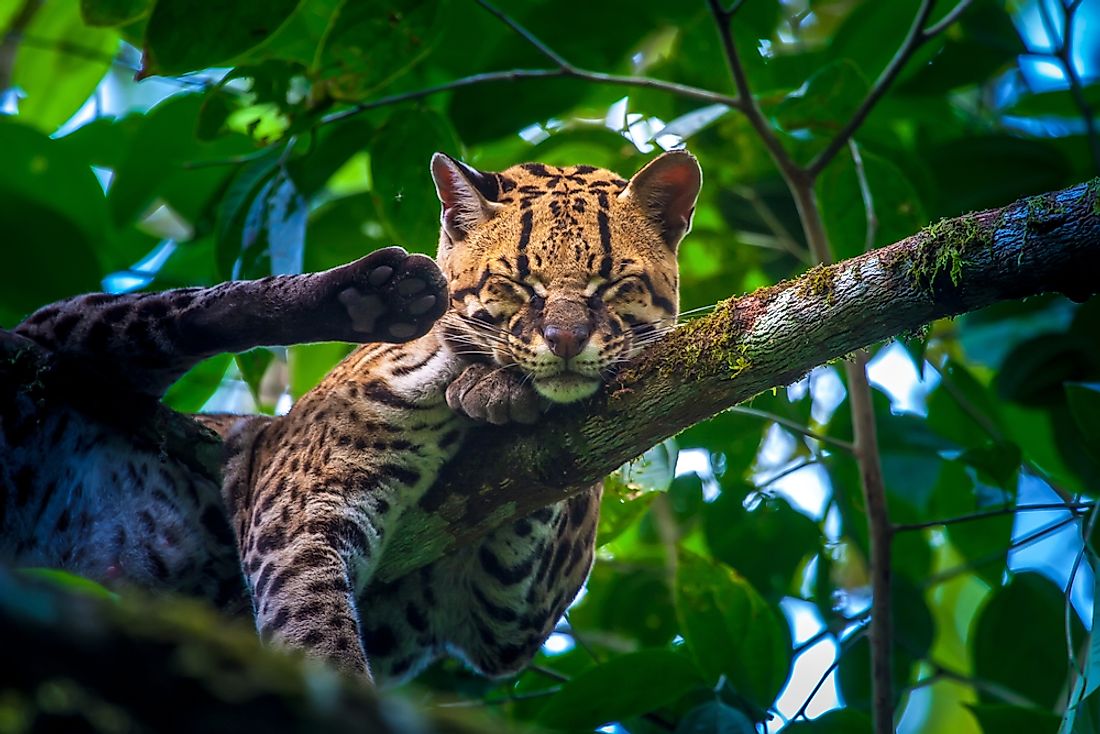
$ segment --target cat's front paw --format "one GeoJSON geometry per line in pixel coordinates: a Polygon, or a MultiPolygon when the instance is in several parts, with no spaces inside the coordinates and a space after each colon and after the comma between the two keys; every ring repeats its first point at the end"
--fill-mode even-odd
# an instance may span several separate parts
{"type": "Polygon", "coordinates": [[[434,260],[422,254],[410,254],[401,247],[389,247],[374,252],[336,271],[345,280],[335,294],[346,314],[356,341],[404,342],[423,336],[448,307],[448,288],[446,280],[434,260]]]}
{"type": "Polygon", "coordinates": [[[470,365],[447,387],[446,394],[448,405],[457,412],[477,420],[499,425],[510,423],[534,423],[539,417],[539,398],[533,388],[513,366],[502,367],[477,363],[470,365]]]}

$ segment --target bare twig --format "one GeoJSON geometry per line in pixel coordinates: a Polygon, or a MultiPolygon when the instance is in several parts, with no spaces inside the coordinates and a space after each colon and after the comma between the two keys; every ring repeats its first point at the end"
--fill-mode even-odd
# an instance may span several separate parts
{"type": "Polygon", "coordinates": [[[954,517],[916,523],[896,524],[893,528],[894,533],[916,531],[930,528],[970,522],[1023,512],[1067,510],[1071,512],[1078,513],[1094,508],[1097,504],[1093,502],[1082,502],[1067,504],[1059,502],[1057,503],[1041,503],[1008,507],[971,513],[954,517]]]}
{"type": "Polygon", "coordinates": [[[1011,551],[1025,547],[1044,538],[1078,520],[1079,516],[1074,514],[1069,517],[1058,520],[1043,526],[1032,532],[1010,543],[1004,548],[977,559],[945,570],[930,577],[924,581],[923,586],[929,588],[949,581],[961,575],[992,562],[1004,559],[1011,551]]]}
{"type": "Polygon", "coordinates": [[[1048,8],[1046,0],[1039,0],[1038,5],[1042,22],[1053,47],[1052,55],[1062,67],[1069,83],[1069,90],[1084,120],[1090,151],[1095,169],[1100,173],[1100,137],[1096,124],[1095,113],[1084,94],[1082,82],[1073,59],[1073,27],[1079,0],[1066,4],[1058,3],[1063,13],[1062,31],[1059,33],[1048,8]]]}
{"type": "Polygon", "coordinates": [[[816,156],[805,169],[811,179],[816,178],[847,142],[863,123],[879,100],[883,97],[914,53],[925,43],[947,28],[971,4],[971,0],[960,0],[955,7],[934,25],[924,28],[932,11],[935,0],[922,0],[913,22],[903,43],[873,85],[870,91],[851,118],[820,154],[816,156]]]}
{"type": "Polygon", "coordinates": [[[770,412],[743,406],[734,406],[729,408],[729,412],[759,418],[773,422],[799,434],[818,441],[824,444],[850,452],[855,449],[852,443],[834,437],[819,433],[802,424],[770,412]]]}
{"type": "Polygon", "coordinates": [[[323,117],[320,124],[330,124],[359,114],[365,111],[408,101],[412,101],[474,85],[499,82],[513,82],[531,79],[564,78],[576,78],[599,84],[661,90],[673,94],[710,103],[724,104],[731,107],[740,107],[740,101],[729,96],[690,86],[646,77],[622,76],[590,71],[574,67],[545,69],[516,69],[476,74],[428,87],[366,101],[323,117]]]}
{"type": "Polygon", "coordinates": [[[718,0],[708,0],[708,4],[715,20],[740,103],[736,107],[742,111],[771,155],[784,177],[789,182],[804,178],[804,172],[798,167],[782,145],[772,128],[764,116],[751,92],[747,77],[732,35],[731,24],[732,17],[740,7],[739,3],[729,10],[724,9],[718,0]]]}
{"type": "Polygon", "coordinates": [[[861,197],[865,212],[866,221],[864,251],[872,249],[877,235],[878,221],[871,190],[868,181],[865,168],[858,144],[853,138],[848,140],[848,145],[857,177],[861,197]]]}
{"type": "Polygon", "coordinates": [[[876,424],[866,368],[869,356],[866,350],[860,350],[844,365],[848,380],[855,450],[867,514],[870,546],[870,569],[872,588],[872,613],[870,625],[872,688],[872,712],[875,731],[879,734],[894,732],[892,681],[891,532],[876,433],[876,424]]]}

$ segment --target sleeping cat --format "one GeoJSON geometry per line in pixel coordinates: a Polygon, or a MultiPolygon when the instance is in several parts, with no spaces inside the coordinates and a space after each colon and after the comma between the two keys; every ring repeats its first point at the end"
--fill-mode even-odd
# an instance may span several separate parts
{"type": "MultiPolygon", "coordinates": [[[[368,328],[358,335],[405,343],[360,346],[283,417],[199,417],[227,439],[223,495],[261,636],[329,660],[343,668],[390,681],[405,679],[441,654],[456,654],[487,675],[513,673],[530,660],[581,586],[592,564],[600,485],[494,531],[476,543],[385,585],[372,578],[400,512],[416,503],[463,445],[463,437],[477,422],[535,422],[545,405],[579,401],[595,393],[614,370],[637,353],[646,336],[675,321],[678,307],[677,245],[688,230],[702,177],[695,159],[684,151],[661,154],[628,181],[603,169],[526,164],[486,174],[439,153],[430,166],[442,207],[438,263],[450,288],[450,311],[421,337],[425,321],[434,317],[439,286],[428,277],[377,276],[403,299],[396,313],[418,312],[415,329],[392,328],[407,321],[390,319],[379,329],[375,307],[358,319],[349,305],[345,313],[368,328]]],[[[164,369],[150,380],[159,390],[172,374],[164,369]]],[[[90,330],[73,328],[69,336],[86,339],[90,330]]],[[[140,390],[146,377],[125,379],[140,390]]],[[[347,300],[363,308],[359,291],[347,300]]],[[[238,328],[228,323],[223,341],[238,328]]]]}

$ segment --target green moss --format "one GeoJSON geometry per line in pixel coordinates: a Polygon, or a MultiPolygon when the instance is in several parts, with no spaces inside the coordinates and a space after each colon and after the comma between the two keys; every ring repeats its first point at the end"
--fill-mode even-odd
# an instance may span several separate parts
{"type": "Polygon", "coordinates": [[[663,378],[677,375],[690,378],[719,374],[731,379],[745,370],[751,365],[747,344],[741,341],[742,327],[737,316],[733,299],[719,303],[711,314],[684,324],[677,331],[674,348],[668,344],[656,354],[656,369],[663,378]]]}
{"type": "Polygon", "coordinates": [[[909,261],[909,273],[918,286],[930,291],[937,280],[944,274],[950,278],[952,285],[957,286],[961,282],[963,268],[966,263],[965,253],[977,246],[992,247],[992,239],[989,230],[981,225],[972,214],[953,219],[943,219],[923,229],[921,243],[915,248],[909,261]]]}
{"type": "Polygon", "coordinates": [[[834,265],[827,266],[819,264],[812,268],[799,278],[799,285],[798,296],[803,297],[823,297],[828,304],[832,304],[835,296],[835,280],[840,270],[834,265]]]}

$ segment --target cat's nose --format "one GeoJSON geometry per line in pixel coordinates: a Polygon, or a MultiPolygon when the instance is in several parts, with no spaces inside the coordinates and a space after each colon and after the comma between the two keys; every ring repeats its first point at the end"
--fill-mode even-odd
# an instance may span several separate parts
{"type": "Polygon", "coordinates": [[[553,354],[564,359],[568,359],[577,356],[587,344],[591,335],[591,329],[586,323],[568,326],[548,325],[544,326],[542,330],[543,339],[553,354]]]}

